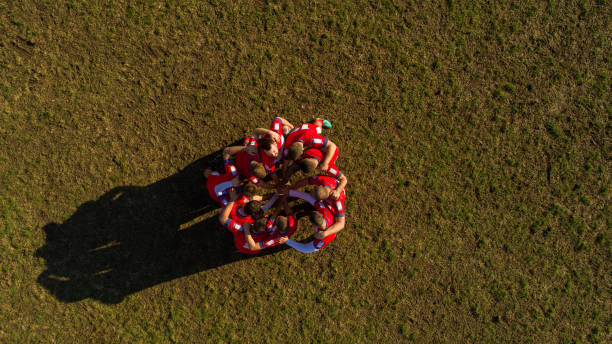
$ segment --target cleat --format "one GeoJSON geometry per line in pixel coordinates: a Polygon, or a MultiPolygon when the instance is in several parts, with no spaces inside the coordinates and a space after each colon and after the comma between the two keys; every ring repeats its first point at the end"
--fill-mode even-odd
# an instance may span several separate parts
{"type": "Polygon", "coordinates": [[[332,125],[330,121],[326,119],[318,118],[315,119],[321,121],[322,121],[322,127],[325,129],[331,129],[332,127],[332,125]]]}

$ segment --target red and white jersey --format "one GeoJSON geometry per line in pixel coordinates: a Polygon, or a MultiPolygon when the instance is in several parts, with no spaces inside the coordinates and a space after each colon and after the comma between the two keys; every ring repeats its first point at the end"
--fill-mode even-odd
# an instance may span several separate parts
{"type": "Polygon", "coordinates": [[[250,166],[252,161],[257,161],[257,155],[251,155],[244,151],[241,151],[235,154],[236,167],[239,169],[240,174],[244,179],[248,179],[251,183],[255,184],[259,184],[259,179],[255,177],[251,174],[250,166]]]}
{"type": "MultiPolygon", "coordinates": [[[[335,163],[339,154],[339,150],[337,146],[336,149],[328,165],[329,166],[327,171],[324,171],[329,175],[338,179],[342,176],[342,172],[339,169],[335,163]]],[[[318,149],[314,148],[310,148],[304,152],[300,160],[305,159],[313,159],[319,162],[323,161],[324,155],[322,151],[318,149]]]]}
{"type": "Polygon", "coordinates": [[[234,243],[236,247],[240,252],[248,254],[255,254],[259,253],[263,249],[279,245],[280,244],[280,236],[274,237],[268,237],[266,232],[264,232],[265,236],[251,234],[252,238],[256,243],[259,246],[260,250],[251,250],[249,246],[244,232],[242,230],[233,232],[234,238],[234,243]]]}
{"type": "MultiPolygon", "coordinates": [[[[336,201],[330,197],[322,201],[318,201],[317,204],[322,202],[321,206],[327,207],[334,217],[345,217],[345,202],[346,192],[344,188],[336,201]]],[[[334,178],[327,176],[317,175],[309,178],[307,182],[311,185],[325,186],[331,189],[331,190],[335,190],[339,182],[334,178]]]]}
{"type": "Polygon", "coordinates": [[[214,172],[207,178],[206,187],[211,198],[215,201],[219,202],[222,206],[226,206],[229,201],[229,189],[238,186],[239,181],[238,178],[238,171],[234,164],[230,161],[226,161],[224,165],[225,171],[224,175],[217,172],[214,172]]]}
{"type": "Polygon", "coordinates": [[[242,198],[234,203],[229,217],[224,224],[224,227],[228,229],[231,232],[242,231],[242,225],[245,223],[249,223],[251,226],[254,222],[251,216],[245,213],[243,208],[245,204],[250,201],[248,198],[243,196],[242,198]]]}
{"type": "Polygon", "coordinates": [[[289,135],[296,132],[310,130],[315,130],[320,136],[322,133],[322,131],[321,127],[314,125],[316,124],[309,123],[305,123],[301,125],[293,128],[289,134],[289,135]]]}
{"type": "MultiPolygon", "coordinates": [[[[276,142],[279,154],[276,158],[267,155],[263,149],[259,148],[258,151],[258,160],[264,167],[269,174],[275,171],[276,165],[281,159],[281,152],[283,152],[284,147],[286,138],[283,134],[283,126],[281,118],[275,117],[270,126],[270,130],[276,133],[280,136],[280,142],[276,142]]],[[[268,135],[266,135],[267,138],[272,138],[268,135]]]]}
{"type": "Polygon", "coordinates": [[[288,159],[288,147],[297,142],[303,142],[303,150],[305,151],[311,148],[321,149],[326,147],[328,139],[324,137],[319,134],[320,131],[315,128],[321,129],[318,126],[310,125],[314,127],[307,127],[311,124],[306,124],[295,128],[287,137],[283,154],[284,159],[288,159]]]}
{"type": "Polygon", "coordinates": [[[280,239],[283,236],[291,236],[297,230],[297,220],[292,216],[288,216],[289,226],[286,233],[279,233],[273,219],[267,221],[267,230],[260,233],[255,233],[251,232],[250,234],[254,241],[259,246],[260,250],[251,250],[241,225],[238,229],[238,226],[233,230],[235,246],[240,252],[250,254],[256,254],[261,250],[281,244],[280,239]]]}
{"type": "Polygon", "coordinates": [[[296,232],[297,228],[298,222],[294,215],[287,216],[288,224],[288,229],[284,232],[279,232],[275,222],[276,219],[269,219],[267,223],[267,231],[269,235],[274,237],[277,236],[285,236],[290,237],[296,232]]]}
{"type": "MultiPolygon", "coordinates": [[[[315,203],[315,208],[318,212],[322,214],[325,221],[327,225],[326,229],[333,225],[334,221],[334,216],[328,208],[322,204],[324,202],[320,201],[315,203]]],[[[322,239],[315,239],[313,243],[316,248],[320,249],[324,247],[328,244],[335,239],[337,233],[333,233],[335,234],[329,235],[322,239]]],[[[318,232],[322,230],[321,228],[317,227],[314,231],[318,232]]]]}

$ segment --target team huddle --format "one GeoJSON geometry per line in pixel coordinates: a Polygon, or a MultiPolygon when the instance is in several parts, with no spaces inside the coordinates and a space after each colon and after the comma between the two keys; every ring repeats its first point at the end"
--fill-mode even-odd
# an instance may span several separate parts
{"type": "Polygon", "coordinates": [[[331,128],[331,123],[323,119],[317,119],[296,127],[283,118],[275,117],[269,129],[258,128],[238,146],[226,147],[223,152],[224,172],[220,173],[207,169],[204,173],[206,180],[206,187],[212,199],[220,204],[219,222],[233,234],[236,248],[243,253],[254,254],[269,247],[285,244],[303,253],[310,253],[320,250],[332,241],[345,225],[345,188],[348,178],[337,168],[338,148],[333,142],[322,135],[322,130],[331,128]],[[298,220],[288,201],[289,197],[302,199],[315,208],[307,214],[314,228],[314,235],[304,243],[295,241],[289,238],[297,231],[298,220]],[[291,176],[300,170],[308,177],[291,184],[289,182],[291,176]],[[259,194],[262,189],[276,190],[263,196],[259,194]],[[310,192],[297,191],[309,185],[313,187],[310,192]]]}

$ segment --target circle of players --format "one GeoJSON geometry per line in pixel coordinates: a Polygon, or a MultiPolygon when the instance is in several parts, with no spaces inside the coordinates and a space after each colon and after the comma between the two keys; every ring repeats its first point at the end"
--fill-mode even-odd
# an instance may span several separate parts
{"type": "Polygon", "coordinates": [[[219,222],[233,234],[236,248],[242,253],[253,254],[270,247],[285,244],[303,253],[310,253],[318,251],[330,243],[345,226],[345,187],[348,179],[338,168],[335,163],[338,157],[338,148],[333,142],[322,135],[322,130],[331,128],[331,123],[324,119],[317,119],[295,127],[284,118],[275,117],[269,129],[258,128],[238,146],[226,147],[223,152],[224,172],[220,173],[207,169],[204,173],[206,179],[206,187],[212,199],[221,205],[219,216],[219,222]],[[296,216],[288,203],[288,197],[303,199],[316,209],[307,213],[314,230],[314,235],[305,242],[298,242],[289,238],[297,231],[298,223],[296,216]],[[299,170],[310,176],[291,184],[287,181],[299,170]],[[258,194],[262,188],[277,190],[264,196],[258,194]],[[312,186],[310,192],[298,191],[308,185],[312,186]]]}

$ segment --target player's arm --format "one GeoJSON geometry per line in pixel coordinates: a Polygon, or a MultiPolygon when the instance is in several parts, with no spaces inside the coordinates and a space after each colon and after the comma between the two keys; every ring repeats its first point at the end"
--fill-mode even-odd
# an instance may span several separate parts
{"type": "Polygon", "coordinates": [[[284,211],[285,211],[285,215],[288,217],[294,214],[290,207],[288,203],[287,197],[286,197],[282,200],[284,211]]]}
{"type": "MultiPolygon", "coordinates": [[[[289,159],[283,159],[282,166],[282,178],[285,183],[289,178],[287,175],[287,172],[289,165],[292,161],[289,159]]],[[[280,151],[279,154],[281,154],[280,151]]]]}
{"type": "Polygon", "coordinates": [[[259,139],[264,136],[268,135],[276,142],[280,142],[280,135],[277,133],[271,130],[263,128],[256,128],[253,132],[253,137],[257,138],[255,139],[259,139]]]}
{"type": "Polygon", "coordinates": [[[320,231],[316,233],[315,234],[315,238],[320,239],[339,232],[340,231],[345,228],[345,217],[343,216],[341,217],[335,217],[335,220],[334,224],[324,231],[320,231]]]}
{"type": "Polygon", "coordinates": [[[289,187],[292,190],[298,189],[303,187],[309,184],[309,177],[307,178],[305,178],[295,183],[289,187]]]}
{"type": "Polygon", "coordinates": [[[284,127],[285,126],[289,128],[289,130],[292,130],[294,127],[290,122],[285,119],[281,117],[276,117],[279,119],[280,119],[284,127]]]}
{"type": "Polygon", "coordinates": [[[251,146],[229,146],[231,147],[226,147],[223,152],[223,159],[226,160],[235,155],[239,152],[241,151],[245,151],[250,154],[248,150],[252,150],[251,146]]]}
{"type": "Polygon", "coordinates": [[[262,210],[264,213],[273,206],[276,202],[279,196],[278,192],[273,194],[268,194],[264,196],[269,197],[269,199],[266,204],[265,203],[262,207],[262,210]],[[269,196],[270,195],[272,196],[269,196]]]}
{"type": "Polygon", "coordinates": [[[314,205],[316,202],[316,200],[308,193],[294,190],[290,190],[289,192],[289,196],[292,197],[299,198],[305,201],[314,206],[314,205]]]}
{"type": "Polygon", "coordinates": [[[278,176],[276,172],[276,171],[269,174],[269,175],[271,178],[275,188],[279,185],[280,185],[278,176]]]}
{"type": "Polygon", "coordinates": [[[289,237],[283,236],[277,236],[273,238],[257,242],[255,242],[250,233],[250,226],[247,222],[243,225],[243,229],[246,241],[251,251],[259,251],[266,248],[275,246],[286,243],[289,237]]]}
{"type": "Polygon", "coordinates": [[[335,190],[332,191],[332,198],[336,200],[337,199],[339,198],[341,193],[344,189],[347,183],[347,179],[345,175],[343,173],[338,179],[339,183],[335,190]]]}
{"type": "Polygon", "coordinates": [[[267,183],[262,180],[261,179],[257,185],[260,187],[267,189],[276,189],[276,186],[272,184],[267,183]]]}
{"type": "Polygon", "coordinates": [[[337,148],[337,146],[331,140],[327,140],[327,143],[323,149],[324,151],[325,149],[325,155],[323,160],[320,164],[319,166],[321,170],[325,171],[329,168],[329,164],[337,148]]]}
{"type": "Polygon", "coordinates": [[[309,242],[304,244],[304,243],[297,242],[289,238],[286,242],[287,245],[302,253],[306,253],[306,254],[315,252],[319,250],[319,249],[315,247],[314,242],[315,241],[311,241],[309,242]]]}
{"type": "Polygon", "coordinates": [[[226,223],[229,219],[229,215],[230,215],[234,205],[234,201],[230,201],[232,202],[228,202],[228,203],[225,207],[221,209],[218,219],[219,219],[220,224],[225,226],[226,223]]]}
{"type": "Polygon", "coordinates": [[[243,226],[243,230],[245,237],[247,243],[251,251],[257,251],[261,250],[261,247],[255,242],[250,233],[250,225],[246,222],[243,226]]]}
{"type": "Polygon", "coordinates": [[[297,172],[300,168],[300,164],[294,161],[293,161],[286,170],[285,173],[285,180],[289,180],[293,174],[297,172]]]}
{"type": "Polygon", "coordinates": [[[254,136],[257,140],[258,139],[266,135],[271,135],[272,131],[268,129],[262,128],[255,128],[252,134],[253,138],[254,136]]]}
{"type": "MultiPolygon", "coordinates": [[[[281,208],[277,206],[277,207],[274,208],[270,216],[270,218],[271,218],[275,219],[280,213],[281,212],[281,208]]],[[[286,198],[282,198],[285,200],[286,200],[286,198]]]]}

